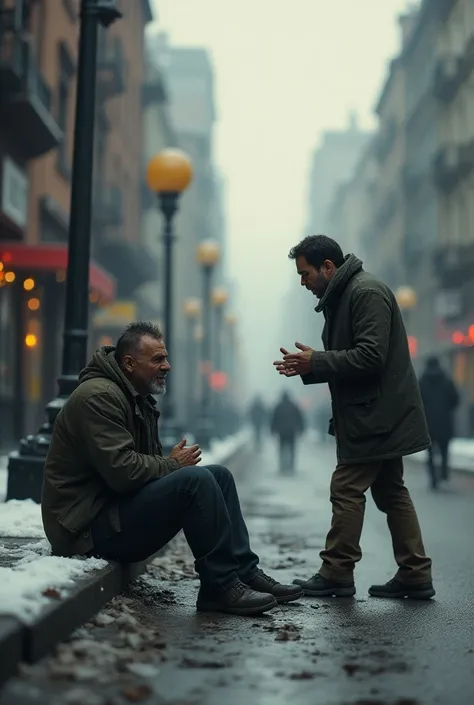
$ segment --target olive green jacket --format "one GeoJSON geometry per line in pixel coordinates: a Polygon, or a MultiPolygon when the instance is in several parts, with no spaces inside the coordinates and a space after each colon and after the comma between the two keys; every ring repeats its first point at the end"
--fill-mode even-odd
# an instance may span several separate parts
{"type": "Polygon", "coordinates": [[[316,310],[325,314],[325,324],[322,337],[325,352],[315,351],[312,356],[312,372],[302,378],[305,384],[328,383],[331,393],[334,430],[336,438],[338,462],[342,464],[361,463],[408,455],[426,449],[430,443],[418,382],[412,365],[404,323],[394,295],[387,286],[363,270],[361,261],[353,255],[348,255],[329,285],[316,310]]]}
{"type": "Polygon", "coordinates": [[[162,457],[162,448],[158,434],[158,413],[153,397],[142,398],[135,390],[121,371],[115,359],[113,346],[106,346],[96,351],[85,369],[81,372],[79,385],[67,400],[57,416],[45,465],[42,496],[42,515],[45,532],[55,555],[68,556],[87,553],[93,549],[90,525],[99,512],[107,505],[112,526],[119,531],[118,502],[121,497],[132,494],[151,481],[171,472],[179,467],[177,460],[162,457]]]}

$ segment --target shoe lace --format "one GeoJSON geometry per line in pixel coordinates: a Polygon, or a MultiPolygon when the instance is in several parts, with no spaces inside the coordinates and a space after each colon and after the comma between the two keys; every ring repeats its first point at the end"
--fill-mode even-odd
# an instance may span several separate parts
{"type": "Polygon", "coordinates": [[[264,572],[265,571],[260,570],[259,572],[259,576],[266,580],[272,587],[278,584],[278,581],[264,572]]]}
{"type": "Polygon", "coordinates": [[[249,589],[247,587],[243,582],[239,581],[237,583],[233,585],[231,589],[233,597],[237,599],[247,590],[249,589]]]}

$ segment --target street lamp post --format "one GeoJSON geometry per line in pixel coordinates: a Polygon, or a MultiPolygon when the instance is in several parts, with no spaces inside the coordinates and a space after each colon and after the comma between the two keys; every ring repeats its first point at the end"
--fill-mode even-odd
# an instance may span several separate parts
{"type": "Polygon", "coordinates": [[[228,362],[229,386],[232,401],[234,401],[233,396],[235,391],[234,387],[235,381],[235,327],[237,323],[237,317],[234,313],[228,312],[225,317],[229,333],[229,346],[228,353],[229,357],[228,362]]]}
{"type": "Polygon", "coordinates": [[[194,425],[195,413],[196,391],[196,348],[194,339],[196,322],[200,315],[201,311],[201,303],[199,299],[195,298],[188,298],[184,303],[184,313],[187,320],[186,352],[187,382],[187,393],[188,397],[187,414],[187,420],[188,430],[192,429],[194,425]]]}
{"type": "MultiPolygon", "coordinates": [[[[220,287],[213,290],[211,298],[215,313],[214,320],[215,329],[214,332],[214,345],[213,358],[214,370],[218,373],[223,373],[222,356],[222,327],[224,308],[228,300],[228,293],[225,288],[220,287]]],[[[223,406],[224,400],[222,395],[223,391],[223,387],[213,387],[211,392],[213,403],[213,416],[215,420],[215,429],[217,437],[221,438],[225,433],[225,412],[223,406]]]]}
{"type": "Polygon", "coordinates": [[[208,449],[213,435],[213,426],[211,414],[211,391],[209,381],[209,375],[211,371],[212,342],[211,337],[212,322],[211,317],[211,292],[213,271],[220,258],[220,248],[218,243],[212,240],[205,240],[198,245],[196,256],[197,262],[201,266],[203,274],[203,332],[201,358],[203,377],[201,405],[201,412],[198,436],[198,441],[203,449],[208,449]]]}
{"type": "MultiPolygon", "coordinates": [[[[178,209],[179,198],[183,191],[189,186],[193,175],[191,162],[184,153],[176,149],[166,149],[154,156],[150,161],[147,168],[147,182],[149,189],[157,195],[164,222],[163,233],[164,255],[164,332],[170,360],[173,365],[174,337],[173,333],[174,313],[173,291],[174,285],[173,248],[175,237],[173,227],[174,217],[178,209]]],[[[171,374],[167,382],[167,393],[163,401],[163,422],[161,426],[161,440],[166,453],[180,440],[180,431],[176,422],[172,378],[171,374]]]]}
{"type": "Polygon", "coordinates": [[[228,299],[228,294],[226,289],[220,287],[213,290],[212,295],[212,301],[215,311],[215,331],[214,342],[215,346],[214,359],[215,369],[221,372],[222,364],[222,343],[221,339],[222,329],[223,311],[228,299]]]}
{"type": "Polygon", "coordinates": [[[7,500],[31,498],[40,503],[44,463],[50,443],[52,430],[57,415],[68,397],[76,389],[79,373],[87,361],[87,349],[89,306],[89,278],[94,140],[95,102],[97,64],[98,25],[107,27],[122,16],[115,6],[114,0],[82,0],[81,4],[73,160],[68,245],[68,258],[62,370],[58,380],[59,396],[47,405],[45,422],[37,434],[21,439],[19,449],[9,456],[7,500]]]}

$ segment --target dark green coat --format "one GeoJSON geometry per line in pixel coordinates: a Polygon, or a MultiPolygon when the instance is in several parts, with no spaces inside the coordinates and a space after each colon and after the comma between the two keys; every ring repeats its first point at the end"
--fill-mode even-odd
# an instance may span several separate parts
{"type": "Polygon", "coordinates": [[[108,506],[111,525],[119,531],[118,502],[121,497],[134,493],[151,481],[171,472],[179,467],[177,460],[162,457],[162,449],[158,435],[158,413],[153,397],[142,398],[134,389],[123,374],[115,360],[113,347],[104,347],[95,352],[91,360],[80,376],[80,383],[58,414],[53,430],[51,443],[45,465],[42,498],[42,517],[46,535],[52,545],[53,554],[67,556],[88,553],[93,547],[90,529],[91,522],[104,507],[108,506]]]}
{"type": "Polygon", "coordinates": [[[418,382],[412,365],[404,323],[394,295],[387,286],[362,269],[362,262],[353,255],[349,255],[330,283],[316,310],[325,314],[323,341],[325,352],[314,351],[312,358],[312,373],[303,377],[304,384],[328,383],[331,392],[334,429],[336,438],[338,462],[342,464],[359,463],[408,455],[426,449],[430,443],[418,382]]]}

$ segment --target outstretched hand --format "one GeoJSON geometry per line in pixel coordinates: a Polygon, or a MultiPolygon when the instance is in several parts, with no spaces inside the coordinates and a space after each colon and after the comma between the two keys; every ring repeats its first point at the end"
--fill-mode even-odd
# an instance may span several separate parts
{"type": "Polygon", "coordinates": [[[305,375],[311,372],[311,360],[314,350],[308,346],[301,344],[303,343],[296,342],[295,347],[302,352],[295,353],[291,353],[283,347],[280,348],[283,358],[273,363],[278,373],[283,376],[290,377],[305,375]]]}

